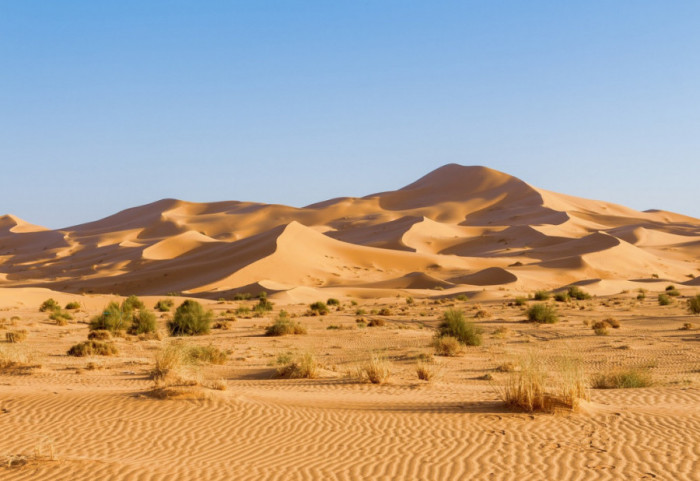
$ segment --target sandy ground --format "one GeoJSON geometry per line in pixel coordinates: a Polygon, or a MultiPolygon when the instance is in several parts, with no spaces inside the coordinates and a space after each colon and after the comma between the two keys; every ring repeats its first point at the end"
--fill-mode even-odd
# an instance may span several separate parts
{"type": "MultiPolygon", "coordinates": [[[[483,299],[457,300],[437,291],[408,305],[404,296],[369,300],[345,295],[326,317],[304,317],[309,304],[290,302],[283,293],[273,298],[275,309],[261,318],[237,318],[207,335],[187,338],[185,342],[230,351],[223,365],[204,364],[194,368],[200,381],[196,399],[156,399],[148,394],[154,388],[150,375],[158,349],[170,341],[164,325],[171,313],[158,314],[162,339],[116,338],[119,355],[82,358],[65,355],[70,346],[86,339],[89,319],[116,297],[104,295],[79,296],[38,289],[0,289],[1,349],[18,349],[31,356],[28,369],[3,369],[0,373],[0,453],[8,463],[0,467],[0,479],[7,480],[232,480],[318,480],[565,479],[569,480],[622,479],[697,480],[700,469],[700,317],[687,314],[682,297],[669,306],[659,306],[652,291],[640,302],[635,291],[556,305],[563,319],[552,326],[524,323],[523,308],[511,304],[516,293],[495,288],[482,294],[483,299]],[[510,410],[500,399],[499,390],[513,373],[498,371],[499,366],[531,354],[553,366],[562,356],[581,360],[589,377],[617,367],[636,367],[651,373],[654,385],[637,389],[590,389],[590,399],[577,412],[527,413],[510,410]],[[481,309],[487,316],[473,320],[484,329],[483,345],[469,348],[459,357],[435,357],[442,375],[429,383],[416,377],[416,362],[434,353],[430,343],[440,316],[448,308],[463,309],[469,318],[481,309]],[[276,375],[279,355],[312,352],[322,366],[318,379],[281,379],[276,375]],[[383,355],[391,364],[392,375],[385,385],[359,382],[351,373],[373,353],[383,355]],[[264,337],[264,330],[284,307],[309,331],[303,336],[264,337]],[[74,299],[83,305],[66,326],[58,326],[37,308],[49,296],[63,304],[74,299]],[[598,337],[588,324],[613,316],[622,326],[598,337]],[[357,309],[366,310],[365,318],[386,320],[382,327],[356,327],[357,309]],[[16,345],[4,341],[4,332],[26,328],[28,339],[16,345]],[[385,307],[392,311],[383,317],[370,312],[385,307]],[[680,328],[687,322],[695,324],[689,331],[680,328]]],[[[221,320],[233,317],[225,312],[255,301],[205,301],[221,320]]],[[[161,297],[144,297],[150,308],[161,297]]],[[[695,294],[693,288],[685,288],[681,295],[695,294]]]]}

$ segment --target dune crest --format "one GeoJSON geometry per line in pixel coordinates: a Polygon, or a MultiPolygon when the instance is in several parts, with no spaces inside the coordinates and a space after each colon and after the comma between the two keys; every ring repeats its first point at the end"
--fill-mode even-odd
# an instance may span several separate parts
{"type": "Polygon", "coordinates": [[[466,286],[516,285],[520,288],[555,287],[596,279],[614,282],[659,277],[687,284],[700,275],[700,220],[666,211],[640,211],[601,201],[589,200],[538,189],[512,176],[486,167],[448,164],[402,188],[358,198],[340,197],[301,208],[234,201],[195,203],[170,198],[125,210],[97,221],[53,231],[27,223],[11,215],[0,216],[0,287],[44,287],[66,292],[116,292],[152,294],[180,291],[202,296],[217,296],[258,288],[265,282],[271,291],[292,292],[296,288],[329,288],[362,289],[382,295],[389,289],[450,289],[466,286]]]}

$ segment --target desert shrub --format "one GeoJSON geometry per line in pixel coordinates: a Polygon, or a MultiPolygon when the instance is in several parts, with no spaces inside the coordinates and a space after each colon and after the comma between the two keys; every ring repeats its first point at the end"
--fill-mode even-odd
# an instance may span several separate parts
{"type": "Polygon", "coordinates": [[[318,377],[319,366],[314,356],[310,353],[305,353],[300,356],[291,359],[277,370],[280,377],[291,378],[307,378],[312,379],[318,377]]]}
{"type": "Polygon", "coordinates": [[[684,323],[680,329],[683,330],[692,330],[694,327],[695,326],[691,323],[688,322],[684,323]]]}
{"type": "Polygon", "coordinates": [[[60,308],[60,306],[57,301],[52,298],[49,298],[42,303],[39,309],[41,312],[52,311],[56,309],[60,308]]]}
{"type": "Polygon", "coordinates": [[[608,326],[605,324],[597,327],[594,325],[593,329],[595,334],[599,336],[609,335],[608,334],[608,326]]]}
{"type": "Polygon", "coordinates": [[[262,292],[258,302],[253,308],[255,312],[262,313],[268,312],[273,310],[274,304],[266,298],[266,293],[263,297],[264,292],[262,292]]]}
{"type": "Polygon", "coordinates": [[[162,299],[158,301],[157,302],[154,307],[157,311],[162,312],[169,312],[172,308],[174,304],[172,300],[170,299],[162,299]]]}
{"type": "Polygon", "coordinates": [[[197,363],[224,364],[227,358],[227,353],[211,345],[206,346],[191,346],[185,351],[189,362],[197,363]]]}
{"type": "Polygon", "coordinates": [[[531,354],[520,360],[518,369],[513,372],[501,392],[501,397],[507,405],[530,412],[541,411],[550,412],[559,408],[572,409],[576,408],[580,400],[588,398],[585,378],[580,362],[569,359],[559,360],[550,380],[541,359],[531,354]]]}
{"type": "Polygon", "coordinates": [[[73,319],[71,314],[59,308],[58,308],[52,312],[49,317],[50,319],[55,321],[57,324],[62,326],[67,324],[68,321],[73,319]]]}
{"type": "Polygon", "coordinates": [[[567,302],[570,300],[569,295],[567,292],[559,292],[554,294],[554,300],[557,302],[567,302]]]}
{"type": "Polygon", "coordinates": [[[242,317],[249,316],[251,312],[250,308],[246,306],[240,306],[234,311],[234,315],[242,317]]]}
{"type": "Polygon", "coordinates": [[[71,301],[66,304],[65,309],[70,310],[75,310],[80,308],[81,306],[81,304],[79,302],[75,301],[71,301]]]}
{"type": "Polygon", "coordinates": [[[509,361],[503,363],[496,367],[495,371],[507,373],[510,372],[515,372],[518,368],[515,363],[509,361]]]}
{"type": "Polygon", "coordinates": [[[384,307],[385,308],[381,308],[378,312],[378,315],[384,316],[388,316],[392,315],[392,311],[388,308],[384,307]]]}
{"type": "Polygon", "coordinates": [[[568,296],[573,299],[580,300],[587,300],[591,298],[590,294],[587,293],[577,286],[570,286],[568,289],[568,296]]]}
{"type": "Polygon", "coordinates": [[[471,322],[466,321],[464,314],[461,310],[453,309],[449,309],[444,312],[442,321],[438,327],[438,334],[440,337],[449,336],[456,338],[461,344],[472,346],[477,346],[481,345],[482,339],[482,330],[471,322]]]}
{"type": "Polygon", "coordinates": [[[27,338],[28,332],[25,330],[18,330],[14,331],[7,331],[5,334],[6,341],[10,343],[18,343],[22,342],[27,338]]]}
{"type": "Polygon", "coordinates": [[[338,299],[334,298],[329,298],[328,300],[327,298],[326,304],[329,306],[338,306],[340,305],[340,301],[338,299]]]}
{"type": "Polygon", "coordinates": [[[357,327],[362,328],[367,326],[367,319],[363,317],[360,317],[355,320],[357,327]]]}
{"type": "Polygon", "coordinates": [[[250,299],[252,297],[250,293],[236,293],[235,295],[234,293],[233,299],[237,301],[246,300],[250,299]]]}
{"type": "Polygon", "coordinates": [[[436,336],[433,341],[433,346],[435,350],[436,355],[441,356],[454,357],[459,355],[464,349],[463,344],[459,340],[454,337],[450,336],[436,336]]]}
{"type": "Polygon", "coordinates": [[[619,327],[621,326],[619,322],[619,321],[614,318],[607,318],[603,320],[603,322],[607,323],[609,326],[615,329],[621,328],[619,327]]]}
{"type": "Polygon", "coordinates": [[[367,311],[364,309],[358,308],[357,310],[356,308],[355,315],[358,316],[363,316],[367,314],[367,311]]]}
{"type": "Polygon", "coordinates": [[[412,296],[408,296],[406,299],[406,304],[411,305],[413,305],[415,302],[414,298],[412,296]]]}
{"type": "Polygon", "coordinates": [[[636,299],[641,301],[642,300],[646,299],[646,294],[645,292],[641,292],[637,295],[636,299]]]}
{"type": "Polygon", "coordinates": [[[688,302],[688,308],[691,313],[696,314],[700,314],[700,294],[697,294],[689,299],[688,302]]]}
{"type": "Polygon", "coordinates": [[[676,289],[671,289],[673,290],[667,290],[666,293],[669,296],[676,297],[680,296],[681,292],[676,289]]]}
{"type": "Polygon", "coordinates": [[[416,374],[420,380],[428,381],[428,382],[439,378],[442,372],[442,365],[434,362],[419,361],[416,366],[416,374]]]}
{"type": "Polygon", "coordinates": [[[491,314],[489,311],[481,309],[478,309],[474,315],[474,318],[479,318],[479,319],[483,318],[487,318],[491,316],[491,314]]]}
{"type": "Polygon", "coordinates": [[[129,334],[135,335],[156,332],[157,327],[156,316],[151,310],[142,309],[133,315],[131,325],[128,330],[129,334]]]}
{"type": "Polygon", "coordinates": [[[544,301],[549,299],[551,295],[548,291],[543,290],[539,290],[534,293],[534,300],[540,301],[544,301]]]}
{"type": "Polygon", "coordinates": [[[160,349],[156,354],[154,367],[151,373],[151,378],[157,381],[165,379],[172,376],[179,371],[185,360],[185,356],[186,346],[181,343],[177,343],[173,342],[160,349]]]}
{"type": "Polygon", "coordinates": [[[597,374],[593,379],[592,386],[597,389],[643,388],[653,385],[651,374],[646,370],[637,368],[630,369],[622,369],[614,370],[597,374]]]}
{"type": "Polygon", "coordinates": [[[31,353],[22,345],[13,344],[0,344],[0,372],[8,371],[12,371],[20,373],[29,369],[39,367],[41,366],[33,363],[34,360],[31,353]]]}
{"type": "Polygon", "coordinates": [[[102,341],[111,339],[112,337],[110,331],[106,330],[93,330],[95,331],[90,331],[88,334],[88,339],[91,340],[98,340],[102,341]]]}
{"type": "Polygon", "coordinates": [[[96,355],[109,356],[118,354],[118,350],[114,344],[95,340],[89,340],[72,346],[67,353],[72,356],[81,357],[96,355]]]}
{"type": "Polygon", "coordinates": [[[658,297],[658,303],[661,307],[662,306],[670,305],[672,301],[670,297],[666,294],[659,294],[658,297]]]}
{"type": "Polygon", "coordinates": [[[516,306],[523,306],[527,305],[527,298],[523,297],[516,297],[514,302],[516,306]]]}
{"type": "Polygon", "coordinates": [[[265,331],[266,336],[300,335],[302,334],[306,334],[307,330],[300,324],[291,320],[286,313],[287,312],[282,311],[273,324],[267,327],[265,331]]]}
{"type": "Polygon", "coordinates": [[[107,330],[112,332],[116,332],[120,330],[125,330],[131,325],[133,312],[129,310],[125,310],[116,302],[110,302],[100,315],[93,317],[89,325],[90,330],[107,330]]]}
{"type": "Polygon", "coordinates": [[[391,375],[391,365],[388,360],[376,354],[372,354],[369,360],[360,366],[357,371],[358,377],[362,380],[366,380],[374,384],[382,384],[386,382],[391,375]]]}
{"type": "Polygon", "coordinates": [[[327,305],[323,302],[322,301],[318,301],[313,303],[309,306],[309,308],[311,315],[320,315],[322,316],[328,314],[328,309],[327,305]]]}
{"type": "Polygon", "coordinates": [[[132,311],[138,309],[144,309],[145,305],[138,297],[134,295],[130,295],[128,298],[123,301],[122,306],[124,310],[130,310],[132,311]]]}
{"type": "Polygon", "coordinates": [[[385,326],[386,322],[384,319],[378,318],[373,318],[375,319],[371,319],[367,324],[367,327],[380,327],[385,326]]]}
{"type": "Polygon", "coordinates": [[[171,336],[196,335],[205,334],[209,332],[213,315],[212,311],[205,309],[199,302],[191,300],[185,300],[175,311],[173,319],[167,322],[167,326],[171,336]]]}
{"type": "Polygon", "coordinates": [[[529,322],[545,323],[550,324],[558,322],[558,317],[555,307],[545,304],[539,303],[531,306],[527,311],[527,318],[529,322]]]}

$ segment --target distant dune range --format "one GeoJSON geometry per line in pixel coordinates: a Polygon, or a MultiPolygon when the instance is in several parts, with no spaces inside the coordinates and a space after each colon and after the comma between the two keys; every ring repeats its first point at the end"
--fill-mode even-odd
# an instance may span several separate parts
{"type": "Polygon", "coordinates": [[[337,198],[300,208],[244,202],[192,203],[169,198],[123,211],[102,220],[52,231],[7,215],[0,218],[0,287],[44,287],[59,291],[151,295],[180,292],[193,296],[219,298],[241,291],[302,294],[330,288],[367,297],[385,295],[388,290],[443,290],[450,292],[480,291],[487,286],[506,286],[510,290],[554,289],[577,282],[601,293],[642,283],[669,282],[700,286],[700,219],[663,211],[641,212],[618,205],[543,191],[507,174],[483,167],[466,167],[450,163],[401,189],[357,198],[337,198]]]}

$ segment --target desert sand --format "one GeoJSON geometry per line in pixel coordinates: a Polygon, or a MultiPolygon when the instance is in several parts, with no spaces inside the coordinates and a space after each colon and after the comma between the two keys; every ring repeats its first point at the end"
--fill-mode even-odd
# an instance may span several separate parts
{"type": "Polygon", "coordinates": [[[451,164],[399,190],[355,198],[338,198],[301,208],[244,202],[194,203],[170,199],[127,210],[101,220],[53,231],[8,215],[0,218],[0,421],[4,434],[0,439],[0,480],[161,480],[358,479],[395,480],[628,479],[697,480],[700,469],[700,317],[687,311],[687,300],[700,292],[700,220],[666,211],[641,212],[613,204],[543,191],[499,171],[451,164]],[[519,373],[519,362],[534,357],[552,374],[565,359],[580,364],[587,388],[576,408],[529,412],[504,403],[503,387],[519,373]],[[157,313],[157,334],[146,335],[116,333],[110,341],[119,353],[107,356],[69,357],[67,350],[88,338],[89,324],[110,303],[137,294],[150,310],[163,298],[174,302],[171,310],[157,313]],[[183,367],[189,381],[164,394],[153,379],[155,360],[169,345],[214,347],[227,355],[221,363],[195,362],[183,367]],[[456,309],[482,330],[482,342],[454,356],[437,356],[432,340],[447,309],[456,309]],[[166,329],[176,307],[191,298],[213,311],[214,325],[208,334],[173,338],[166,329]],[[590,298],[541,301],[556,308],[560,322],[549,324],[523,322],[535,291],[560,292],[578,285],[590,298]],[[593,380],[617,369],[637,369],[651,381],[648,387],[601,389],[593,380]],[[279,376],[284,364],[304,354],[313,357],[317,370],[315,378],[291,379],[279,376]],[[376,385],[359,378],[357,369],[373,356],[380,356],[391,375],[376,385]],[[284,309],[307,333],[275,337],[264,334],[284,309]],[[62,306],[75,301],[69,320],[60,323],[38,308],[49,297],[62,306]],[[311,315],[309,304],[335,298],[326,316],[311,315]],[[255,313],[256,297],[263,290],[273,304],[271,311],[255,313]],[[418,379],[416,367],[428,364],[435,377],[428,381],[418,379]],[[598,335],[591,327],[607,318],[617,322],[598,335]],[[10,332],[27,331],[22,342],[9,342],[10,332]],[[669,305],[660,305],[656,296],[673,291],[669,305]]]}

